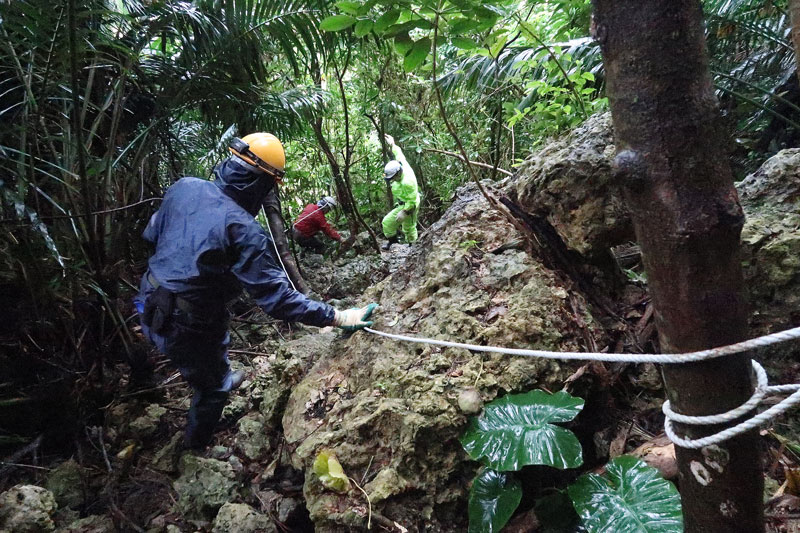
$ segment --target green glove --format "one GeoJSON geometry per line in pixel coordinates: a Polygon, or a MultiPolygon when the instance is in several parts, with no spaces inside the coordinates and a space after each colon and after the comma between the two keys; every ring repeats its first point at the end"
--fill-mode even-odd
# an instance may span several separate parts
{"type": "Polygon", "coordinates": [[[333,325],[339,327],[347,331],[353,331],[374,325],[372,321],[368,321],[374,309],[378,307],[377,303],[372,303],[362,308],[353,308],[342,311],[336,310],[333,325]]]}

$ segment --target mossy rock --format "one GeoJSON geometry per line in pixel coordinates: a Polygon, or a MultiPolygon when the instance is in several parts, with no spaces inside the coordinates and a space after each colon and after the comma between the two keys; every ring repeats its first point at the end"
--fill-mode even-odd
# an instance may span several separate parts
{"type": "Polygon", "coordinates": [[[84,486],[83,477],[86,473],[74,459],[70,459],[60,465],[48,474],[45,484],[45,487],[52,493],[59,507],[64,508],[72,508],[77,507],[84,502],[84,486]]]}
{"type": "Polygon", "coordinates": [[[221,507],[214,520],[212,533],[271,533],[279,531],[269,517],[258,512],[247,504],[227,503],[221,507]]]}
{"type": "Polygon", "coordinates": [[[187,453],[181,459],[180,468],[181,474],[179,478],[173,482],[173,487],[178,496],[176,511],[181,512],[187,519],[212,519],[222,505],[236,499],[238,485],[233,467],[229,463],[213,459],[204,459],[187,453]]]}
{"type": "Polygon", "coordinates": [[[39,533],[52,531],[56,528],[52,518],[57,508],[56,500],[51,492],[44,488],[33,485],[17,485],[0,495],[0,530],[4,533],[39,533]]]}

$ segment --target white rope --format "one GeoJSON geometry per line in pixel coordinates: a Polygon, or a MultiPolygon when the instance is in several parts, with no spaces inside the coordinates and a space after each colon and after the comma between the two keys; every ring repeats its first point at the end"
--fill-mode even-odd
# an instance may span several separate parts
{"type": "Polygon", "coordinates": [[[368,332],[381,336],[398,340],[456,348],[460,348],[480,352],[485,352],[553,359],[635,363],[645,363],[678,364],[702,361],[743,352],[783,342],[800,338],[800,327],[798,327],[729,345],[698,351],[679,354],[630,354],[610,353],[564,352],[524,349],[518,349],[470,344],[388,333],[368,328],[363,328],[368,332]]]}
{"type": "Polygon", "coordinates": [[[669,400],[665,401],[662,406],[662,410],[666,417],[671,421],[690,425],[703,425],[718,424],[732,421],[748,413],[760,404],[768,392],[768,378],[765,370],[757,361],[751,360],[756,376],[756,386],[753,395],[743,404],[736,408],[724,413],[711,415],[697,416],[682,415],[673,411],[669,400]]]}
{"type": "Polygon", "coordinates": [[[268,218],[262,205],[261,210],[261,214],[264,216],[266,224],[272,243],[274,249],[279,262],[290,284],[295,291],[297,290],[283,262],[272,232],[268,218]]]}
{"type": "MultiPolygon", "coordinates": [[[[785,412],[800,402],[800,384],[769,386],[766,371],[758,362],[752,360],[756,381],[754,393],[745,403],[724,413],[700,416],[689,416],[674,412],[668,399],[661,408],[665,415],[665,432],[673,443],[684,448],[697,449],[720,443],[756,428],[785,412]],[[793,394],[766,410],[736,425],[700,439],[683,438],[675,434],[673,422],[691,425],[711,425],[730,422],[752,411],[769,395],[788,393],[793,394]]],[[[562,352],[508,348],[470,344],[388,333],[364,327],[369,333],[397,340],[484,352],[553,359],[615,362],[677,364],[702,361],[751,350],[800,338],[800,328],[795,328],[722,347],[680,354],[623,354],[572,352],[562,352]]]]}
{"type": "Polygon", "coordinates": [[[665,431],[667,435],[673,443],[684,448],[697,449],[712,445],[717,444],[734,437],[747,432],[764,424],[782,414],[800,402],[800,385],[797,385],[793,394],[765,411],[737,425],[731,427],[712,435],[698,439],[692,439],[679,437],[674,431],[671,420],[668,417],[665,421],[665,431]]]}

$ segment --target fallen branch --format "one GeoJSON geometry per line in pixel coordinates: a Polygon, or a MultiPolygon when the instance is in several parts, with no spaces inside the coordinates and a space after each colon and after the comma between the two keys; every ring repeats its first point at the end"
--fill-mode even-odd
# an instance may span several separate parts
{"type": "MultiPolygon", "coordinates": [[[[424,151],[442,154],[457,158],[462,161],[466,161],[467,163],[471,165],[494,170],[495,166],[484,163],[470,160],[465,160],[463,156],[457,153],[437,149],[429,148],[423,148],[424,151]]],[[[513,173],[499,167],[495,170],[508,176],[513,176],[513,173]]]]}
{"type": "Polygon", "coordinates": [[[44,435],[39,435],[36,439],[2,461],[5,466],[0,469],[0,478],[4,477],[6,473],[20,465],[16,464],[25,456],[36,451],[41,444],[44,435]]]}
{"type": "Polygon", "coordinates": [[[262,356],[269,355],[269,352],[263,351],[265,352],[260,352],[247,350],[235,349],[230,349],[229,348],[228,353],[235,354],[247,355],[258,356],[262,356]]]}

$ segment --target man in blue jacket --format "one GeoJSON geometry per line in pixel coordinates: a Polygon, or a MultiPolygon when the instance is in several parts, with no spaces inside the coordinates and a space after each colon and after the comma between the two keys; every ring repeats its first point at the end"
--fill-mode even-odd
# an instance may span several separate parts
{"type": "Polygon", "coordinates": [[[214,168],[215,181],[189,177],[182,178],[167,190],[161,207],[151,218],[142,236],[156,246],[150,259],[135,303],[141,315],[143,334],[174,362],[195,392],[188,415],[185,443],[190,448],[201,449],[209,443],[230,391],[239,386],[243,378],[241,373],[231,372],[227,356],[229,314],[225,305],[245,289],[264,311],[275,318],[318,326],[335,325],[351,331],[372,325],[368,320],[376,304],[357,309],[339,311],[324,303],[312,300],[294,289],[280,263],[271,238],[254,218],[268,192],[284,177],[285,156],[281,142],[269,133],[255,133],[233,141],[230,148],[233,155],[214,168]]]}

